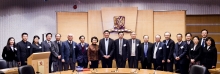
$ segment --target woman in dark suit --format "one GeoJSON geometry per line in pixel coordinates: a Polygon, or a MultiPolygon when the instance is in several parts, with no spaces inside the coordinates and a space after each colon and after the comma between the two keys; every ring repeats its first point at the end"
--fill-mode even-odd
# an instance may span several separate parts
{"type": "Polygon", "coordinates": [[[32,48],[33,46],[33,53],[41,52],[42,50],[41,44],[39,44],[39,41],[40,37],[36,35],[33,37],[32,48]]]}
{"type": "Polygon", "coordinates": [[[215,46],[215,42],[213,38],[209,37],[207,37],[206,40],[206,45],[204,49],[203,47],[203,57],[201,63],[201,64],[207,68],[207,69],[211,69],[216,67],[217,59],[217,50],[215,46]]]}
{"type": "Polygon", "coordinates": [[[202,47],[199,43],[199,37],[198,36],[194,36],[193,39],[193,45],[190,46],[189,54],[190,62],[190,67],[193,65],[199,65],[201,60],[202,52],[203,48],[202,47]]]}
{"type": "Polygon", "coordinates": [[[8,68],[15,67],[17,67],[17,49],[15,43],[15,39],[12,37],[10,37],[7,42],[7,44],[4,48],[2,54],[3,59],[6,60],[8,68]]]}

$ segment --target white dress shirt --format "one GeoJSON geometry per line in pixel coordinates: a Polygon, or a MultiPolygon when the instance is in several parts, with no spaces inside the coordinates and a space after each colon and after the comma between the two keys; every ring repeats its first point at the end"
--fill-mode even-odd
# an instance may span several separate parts
{"type": "Polygon", "coordinates": [[[133,39],[132,40],[132,45],[131,56],[135,56],[135,49],[136,45],[135,47],[136,42],[135,41],[137,40],[133,39]]]}
{"type": "Polygon", "coordinates": [[[108,37],[106,41],[106,37],[105,39],[105,43],[106,55],[108,55],[108,49],[109,39],[108,37]]]}
{"type": "Polygon", "coordinates": [[[156,43],[154,50],[153,57],[153,59],[156,59],[156,53],[160,42],[156,43]]]}

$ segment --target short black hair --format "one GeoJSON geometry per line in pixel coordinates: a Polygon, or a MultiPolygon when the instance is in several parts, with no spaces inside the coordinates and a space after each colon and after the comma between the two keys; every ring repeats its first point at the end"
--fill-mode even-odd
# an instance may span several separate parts
{"type": "Polygon", "coordinates": [[[165,36],[165,33],[169,33],[171,38],[171,33],[167,31],[167,32],[164,33],[165,36]]]}
{"type": "Polygon", "coordinates": [[[48,33],[47,32],[46,37],[49,35],[51,35],[52,38],[52,33],[48,33]]]}
{"type": "MultiPolygon", "coordinates": [[[[33,38],[33,40],[32,44],[34,44],[34,39],[36,38],[40,39],[41,38],[37,35],[36,34],[33,38]]],[[[39,42],[38,43],[39,45],[39,42]]]]}
{"type": "Polygon", "coordinates": [[[110,31],[108,30],[106,30],[102,33],[105,34],[103,33],[108,32],[110,35],[110,31]]]}
{"type": "Polygon", "coordinates": [[[202,29],[204,30],[201,30],[201,32],[204,31],[206,31],[208,35],[208,30],[206,29],[202,29]]]}
{"type": "Polygon", "coordinates": [[[27,35],[28,37],[28,34],[24,32],[24,34],[23,32],[21,36],[23,37],[23,35],[27,35]]]}
{"type": "Polygon", "coordinates": [[[200,40],[199,37],[200,36],[195,36],[191,39],[198,38],[196,39],[200,40]]]}
{"type": "Polygon", "coordinates": [[[124,36],[124,32],[120,31],[119,33],[118,31],[118,35],[121,33],[123,33],[124,36]]]}
{"type": "Polygon", "coordinates": [[[149,36],[148,35],[144,35],[143,38],[146,36],[148,36],[149,39],[149,36]]]}
{"type": "Polygon", "coordinates": [[[61,34],[58,33],[54,36],[57,37],[55,36],[60,35],[61,38],[61,34]]]}
{"type": "Polygon", "coordinates": [[[91,42],[94,40],[92,39],[96,39],[98,43],[98,38],[95,36],[91,38],[91,42]]]}
{"type": "Polygon", "coordinates": [[[206,43],[208,40],[212,41],[211,42],[211,46],[214,46],[215,48],[215,42],[213,38],[211,37],[207,37],[206,40],[206,42],[205,42],[207,46],[207,43],[206,43]]]}
{"type": "Polygon", "coordinates": [[[192,34],[189,32],[188,31],[185,35],[186,37],[189,33],[192,38],[192,34]]]}
{"type": "Polygon", "coordinates": [[[85,36],[83,35],[82,34],[79,38],[80,40],[83,36],[85,40],[85,36]]]}
{"type": "Polygon", "coordinates": [[[182,35],[183,34],[179,33],[176,35],[181,35],[182,38],[182,35]]]}

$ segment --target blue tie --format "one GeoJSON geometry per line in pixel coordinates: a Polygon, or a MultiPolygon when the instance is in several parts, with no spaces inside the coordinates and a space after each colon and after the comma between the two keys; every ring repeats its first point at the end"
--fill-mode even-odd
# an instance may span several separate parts
{"type": "Polygon", "coordinates": [[[145,43],[144,51],[145,53],[145,57],[147,57],[147,53],[148,47],[147,43],[145,43]]]}
{"type": "Polygon", "coordinates": [[[205,39],[203,39],[202,46],[205,47],[205,39]]]}

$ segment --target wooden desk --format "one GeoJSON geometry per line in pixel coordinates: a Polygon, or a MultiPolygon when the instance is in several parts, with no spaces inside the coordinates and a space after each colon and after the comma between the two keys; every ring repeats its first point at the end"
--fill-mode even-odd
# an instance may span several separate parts
{"type": "Polygon", "coordinates": [[[209,72],[212,74],[220,74],[220,68],[217,68],[213,69],[209,69],[209,72]]]}
{"type": "Polygon", "coordinates": [[[18,68],[16,67],[14,68],[12,68],[0,69],[0,73],[9,74],[18,74],[18,68]]]}
{"type": "MultiPolygon", "coordinates": [[[[90,69],[90,71],[83,71],[78,73],[81,74],[153,74],[154,72],[154,70],[144,69],[137,70],[137,73],[132,73],[137,69],[124,68],[120,68],[119,67],[118,72],[111,72],[116,70],[116,68],[98,68],[96,73],[94,73],[90,72],[94,70],[90,69]]],[[[73,72],[70,70],[68,71],[64,71],[60,72],[50,73],[51,74],[77,74],[76,70],[75,72],[73,72]]],[[[178,74],[176,73],[162,71],[156,71],[157,74],[178,74]]]]}

